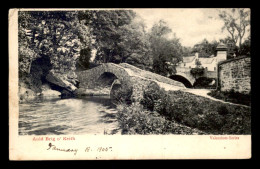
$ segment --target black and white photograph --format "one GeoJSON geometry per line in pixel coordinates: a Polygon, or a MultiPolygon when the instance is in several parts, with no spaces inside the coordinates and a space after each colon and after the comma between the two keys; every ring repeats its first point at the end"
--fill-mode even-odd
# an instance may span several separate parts
{"type": "Polygon", "coordinates": [[[251,41],[250,8],[196,8],[134,9],[56,9],[40,10],[28,9],[18,10],[18,54],[17,58],[18,86],[18,137],[57,136],[68,135],[72,136],[83,135],[135,136],[164,135],[195,135],[199,136],[210,135],[212,140],[238,139],[237,135],[251,135],[251,58],[250,49],[251,41]]]}

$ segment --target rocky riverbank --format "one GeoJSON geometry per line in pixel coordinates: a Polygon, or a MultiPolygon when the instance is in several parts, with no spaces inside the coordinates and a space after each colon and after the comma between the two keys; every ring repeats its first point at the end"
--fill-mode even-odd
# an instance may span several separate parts
{"type": "Polygon", "coordinates": [[[21,103],[33,100],[39,97],[56,97],[60,98],[61,94],[61,92],[54,90],[52,90],[48,84],[45,84],[41,86],[41,92],[36,92],[31,89],[30,89],[24,85],[22,82],[19,87],[19,103],[21,103]]]}

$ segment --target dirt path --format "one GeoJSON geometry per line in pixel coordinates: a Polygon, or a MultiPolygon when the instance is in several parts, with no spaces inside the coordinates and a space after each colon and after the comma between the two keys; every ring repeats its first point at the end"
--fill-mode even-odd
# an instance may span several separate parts
{"type": "Polygon", "coordinates": [[[207,89],[193,89],[187,88],[182,90],[182,91],[188,92],[193,94],[201,96],[217,101],[224,103],[230,104],[232,105],[236,105],[245,107],[249,107],[251,106],[247,106],[245,105],[239,104],[228,102],[222,101],[224,100],[217,99],[213,97],[208,95],[209,92],[213,90],[207,89]]]}

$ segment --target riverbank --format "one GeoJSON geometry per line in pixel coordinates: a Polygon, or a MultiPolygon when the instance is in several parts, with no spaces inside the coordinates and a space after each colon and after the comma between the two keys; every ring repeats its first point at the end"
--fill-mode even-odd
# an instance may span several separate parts
{"type": "Polygon", "coordinates": [[[152,82],[144,91],[144,97],[141,102],[145,109],[152,111],[155,111],[164,116],[171,121],[175,121],[179,123],[192,128],[196,128],[202,131],[212,134],[251,134],[251,107],[240,105],[231,104],[227,102],[216,100],[180,90],[172,91],[166,91],[162,89],[156,84],[152,82]]]}
{"type": "Polygon", "coordinates": [[[129,106],[130,105],[119,104],[117,107],[118,112],[116,116],[121,130],[121,134],[133,135],[137,134],[146,135],[157,134],[155,135],[161,134],[165,134],[186,135],[204,135],[209,133],[207,133],[197,129],[186,126],[176,122],[175,120],[171,121],[167,119],[163,116],[155,111],[150,111],[145,109],[139,104],[133,103],[133,104],[129,106]]]}
{"type": "Polygon", "coordinates": [[[19,103],[22,103],[34,100],[40,97],[53,97],[60,98],[61,94],[61,92],[54,90],[52,90],[48,84],[46,84],[42,85],[39,91],[40,92],[37,92],[27,87],[25,84],[21,83],[20,82],[18,97],[19,95],[19,103]]]}

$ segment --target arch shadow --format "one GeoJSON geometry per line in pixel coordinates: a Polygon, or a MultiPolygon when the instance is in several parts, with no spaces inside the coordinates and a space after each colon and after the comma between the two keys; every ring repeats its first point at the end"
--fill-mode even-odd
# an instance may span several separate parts
{"type": "Polygon", "coordinates": [[[183,83],[185,87],[190,88],[192,88],[193,87],[190,81],[184,77],[179,75],[173,75],[168,78],[171,78],[173,80],[183,83]]]}
{"type": "Polygon", "coordinates": [[[101,87],[111,87],[112,83],[113,85],[114,80],[118,79],[116,75],[112,73],[108,72],[105,72],[101,74],[96,81],[96,86],[101,87]]]}

